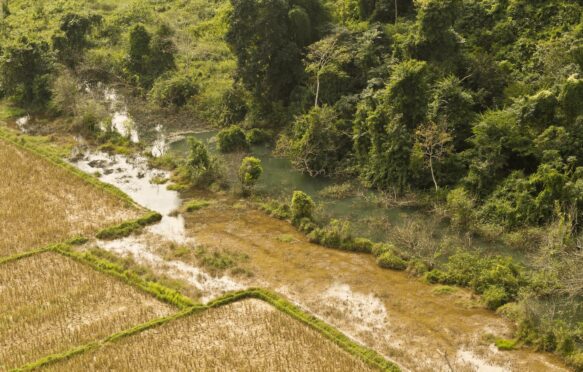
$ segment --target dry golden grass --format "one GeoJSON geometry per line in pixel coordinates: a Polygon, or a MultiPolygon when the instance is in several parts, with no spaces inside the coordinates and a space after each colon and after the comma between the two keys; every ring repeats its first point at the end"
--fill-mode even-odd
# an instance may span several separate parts
{"type": "Polygon", "coordinates": [[[102,348],[51,366],[51,370],[164,370],[279,371],[366,371],[370,368],[341,349],[318,333],[299,322],[264,303],[256,300],[246,300],[234,304],[177,320],[106,346],[102,348]]]}
{"type": "Polygon", "coordinates": [[[171,314],[177,310],[132,287],[69,258],[51,252],[37,255],[16,261],[0,265],[0,370],[18,367],[36,360],[46,355],[65,351],[72,347],[103,338],[120,331],[155,318],[171,314]]]}
{"type": "Polygon", "coordinates": [[[94,187],[67,171],[33,154],[0,140],[0,257],[9,255],[59,241],[76,234],[91,234],[99,228],[118,223],[124,220],[138,217],[141,211],[126,206],[122,201],[101,189],[94,187]]]}

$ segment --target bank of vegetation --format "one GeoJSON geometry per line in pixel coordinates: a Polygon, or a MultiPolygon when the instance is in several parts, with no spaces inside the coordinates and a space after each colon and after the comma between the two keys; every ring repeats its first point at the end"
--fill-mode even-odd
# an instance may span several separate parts
{"type": "MultiPolygon", "coordinates": [[[[494,240],[501,236],[524,243],[529,257],[523,265],[504,257],[490,257],[461,250],[437,261],[433,252],[364,241],[341,220],[323,225],[292,205],[272,208],[274,213],[291,220],[312,239],[324,245],[376,254],[380,266],[422,274],[431,282],[469,286],[482,295],[488,305],[514,317],[520,323],[519,340],[543,350],[560,352],[576,368],[583,369],[581,314],[583,243],[582,232],[583,208],[583,7],[578,1],[496,0],[349,0],[117,1],[60,1],[4,0],[0,25],[0,91],[3,113],[24,110],[50,116],[66,126],[116,150],[129,144],[106,124],[107,112],[84,88],[84,83],[102,81],[122,84],[134,95],[147,102],[151,110],[188,113],[222,128],[218,145],[222,152],[245,151],[251,143],[271,143],[302,172],[314,177],[358,180],[362,185],[398,199],[409,193],[427,195],[433,208],[462,233],[494,240]]],[[[164,163],[176,169],[175,181],[180,187],[213,185],[221,172],[220,164],[198,142],[191,142],[191,156],[180,164],[164,163]]],[[[248,192],[261,172],[249,160],[241,172],[242,187],[248,192]]]]}

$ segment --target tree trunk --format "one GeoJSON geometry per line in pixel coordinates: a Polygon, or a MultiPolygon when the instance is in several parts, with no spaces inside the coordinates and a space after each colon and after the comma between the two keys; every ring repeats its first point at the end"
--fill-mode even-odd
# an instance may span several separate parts
{"type": "Polygon", "coordinates": [[[398,10],[398,5],[397,1],[399,0],[395,0],[394,5],[395,3],[395,24],[397,24],[398,10]]]}
{"type": "Polygon", "coordinates": [[[438,186],[434,172],[433,163],[433,159],[430,155],[429,160],[429,162],[431,173],[435,188],[436,192],[438,191],[438,186]]]}
{"type": "Polygon", "coordinates": [[[317,81],[316,82],[316,86],[315,103],[315,107],[318,107],[319,101],[320,82],[320,78],[319,73],[316,77],[317,81]]]}

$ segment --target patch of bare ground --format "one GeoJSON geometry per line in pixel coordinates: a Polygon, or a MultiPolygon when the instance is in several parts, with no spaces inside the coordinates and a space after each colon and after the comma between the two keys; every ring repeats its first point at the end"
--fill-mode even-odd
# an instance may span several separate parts
{"type": "Polygon", "coordinates": [[[0,140],[0,257],[9,255],[63,240],[74,235],[94,233],[100,228],[138,217],[143,211],[129,207],[121,200],[103,190],[93,186],[66,170],[36,155],[0,140]]]}
{"type": "Polygon", "coordinates": [[[34,361],[46,355],[65,351],[73,347],[104,338],[112,334],[156,318],[172,314],[177,310],[130,286],[78,262],[55,253],[48,252],[0,265],[0,370],[15,368],[34,361]]]}
{"type": "Polygon", "coordinates": [[[127,338],[99,349],[52,366],[50,370],[181,370],[213,371],[366,371],[371,369],[361,361],[355,358],[315,331],[296,320],[280,312],[269,305],[257,300],[246,300],[170,322],[164,325],[127,338]]]}

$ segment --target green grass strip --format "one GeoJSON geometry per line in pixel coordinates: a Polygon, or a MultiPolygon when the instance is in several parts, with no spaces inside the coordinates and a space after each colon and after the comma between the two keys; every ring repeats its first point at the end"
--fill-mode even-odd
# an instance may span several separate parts
{"type": "Polygon", "coordinates": [[[225,306],[243,300],[252,298],[266,302],[295,319],[304,323],[334,342],[344,350],[363,361],[373,368],[383,371],[395,372],[400,371],[399,367],[372,350],[358,344],[336,329],[315,317],[303,311],[280,296],[263,289],[255,288],[241,291],[229,293],[214,300],[205,305],[196,305],[182,310],[176,314],[155,319],[123,331],[114,334],[100,341],[73,348],[65,352],[50,355],[12,371],[29,371],[41,368],[73,357],[79,354],[95,350],[106,345],[140,333],[153,328],[161,326],[172,321],[205,311],[214,308],[225,306]]]}
{"type": "Polygon", "coordinates": [[[395,363],[389,361],[372,349],[366,347],[359,344],[335,328],[326,323],[320,319],[304,311],[277,294],[271,292],[263,289],[253,289],[250,291],[252,297],[266,302],[295,319],[311,327],[335,343],[341,348],[350,354],[362,360],[370,366],[383,371],[389,371],[394,372],[401,370],[395,363]]]}
{"type": "Polygon", "coordinates": [[[12,262],[13,262],[26,258],[39,254],[44,253],[50,251],[54,249],[55,245],[51,245],[45,247],[34,249],[30,251],[24,252],[1,258],[0,259],[0,265],[6,264],[12,262]]]}
{"type": "Polygon", "coordinates": [[[83,353],[95,350],[106,345],[137,334],[153,328],[161,326],[167,323],[193,314],[203,312],[209,308],[204,305],[197,305],[184,309],[173,315],[157,318],[128,329],[109,336],[99,341],[95,341],[81,346],[75,347],[67,351],[50,355],[33,362],[12,370],[13,371],[29,371],[39,369],[58,362],[66,360],[83,353]]]}
{"type": "Polygon", "coordinates": [[[100,230],[96,235],[97,238],[103,240],[113,240],[121,238],[126,237],[148,225],[150,225],[160,221],[162,217],[159,213],[151,212],[146,215],[135,220],[123,222],[118,225],[100,230]]]}
{"type": "Polygon", "coordinates": [[[11,130],[5,127],[0,126],[0,139],[4,140],[18,147],[34,154],[59,167],[64,169],[78,177],[84,181],[120,199],[128,204],[129,206],[141,209],[143,208],[136,203],[135,203],[132,198],[119,189],[111,185],[105,183],[93,176],[82,171],[65,161],[58,155],[51,153],[45,149],[26,140],[26,136],[21,136],[15,133],[11,130]]]}
{"type": "Polygon", "coordinates": [[[155,297],[159,300],[177,307],[180,309],[190,308],[197,305],[194,301],[175,290],[158,283],[145,280],[133,271],[124,269],[121,265],[96,256],[87,252],[76,252],[66,247],[61,246],[55,249],[54,251],[82,263],[89,265],[94,269],[105,274],[116,277],[124,282],[141,290],[155,297]]]}

